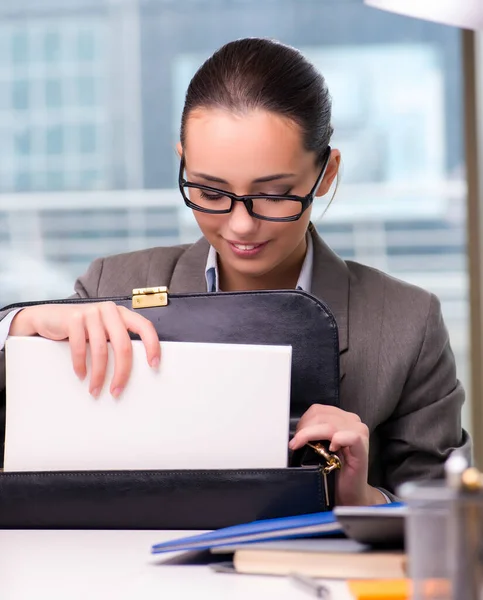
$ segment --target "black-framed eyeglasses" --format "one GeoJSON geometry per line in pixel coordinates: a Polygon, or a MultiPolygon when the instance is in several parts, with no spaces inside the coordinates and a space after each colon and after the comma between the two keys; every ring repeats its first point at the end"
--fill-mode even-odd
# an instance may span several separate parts
{"type": "Polygon", "coordinates": [[[185,167],[184,157],[181,158],[178,182],[180,191],[187,206],[198,211],[211,214],[226,214],[231,212],[236,201],[243,202],[250,216],[267,221],[285,222],[298,220],[313,201],[317,190],[325,175],[331,153],[330,145],[326,151],[323,161],[323,166],[312,189],[306,196],[261,194],[247,195],[240,196],[230,192],[212,187],[190,182],[183,178],[185,167]]]}

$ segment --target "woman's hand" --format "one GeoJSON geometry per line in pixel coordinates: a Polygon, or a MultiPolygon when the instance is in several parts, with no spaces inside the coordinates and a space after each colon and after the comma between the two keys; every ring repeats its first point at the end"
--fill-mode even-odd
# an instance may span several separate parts
{"type": "Polygon", "coordinates": [[[154,368],[159,367],[160,355],[160,346],[157,333],[152,323],[141,315],[119,306],[111,301],[81,304],[56,304],[32,306],[23,309],[13,318],[9,334],[15,336],[25,336],[38,335],[51,340],[69,340],[74,371],[81,380],[87,375],[86,360],[87,341],[89,342],[91,357],[91,375],[89,389],[94,398],[99,395],[104,384],[109,350],[106,342],[110,341],[114,355],[114,373],[110,386],[110,392],[116,398],[122,393],[130,374],[132,363],[132,345],[128,331],[138,334],[145,346],[148,363],[154,368]]]}
{"type": "Polygon", "coordinates": [[[367,482],[368,474],[369,430],[356,414],[350,413],[334,407],[314,404],[302,416],[297,426],[296,434],[290,442],[289,447],[293,450],[303,447],[307,442],[325,440],[330,441],[329,452],[337,452],[342,462],[342,470],[337,474],[336,485],[336,504],[343,505],[368,505],[386,503],[385,498],[379,490],[370,486],[367,482]]]}

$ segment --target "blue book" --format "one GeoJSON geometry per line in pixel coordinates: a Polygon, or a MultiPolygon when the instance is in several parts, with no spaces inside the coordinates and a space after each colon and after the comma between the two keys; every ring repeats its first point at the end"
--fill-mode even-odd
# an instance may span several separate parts
{"type": "MultiPolygon", "coordinates": [[[[255,521],[250,523],[233,526],[205,533],[157,544],[152,547],[152,553],[158,553],[180,551],[202,550],[234,544],[318,536],[337,535],[345,533],[333,511],[316,513],[282,518],[255,521]]],[[[392,508],[399,509],[405,505],[399,503],[392,503],[371,507],[364,507],[365,511],[369,510],[375,514],[380,514],[381,509],[385,512],[392,508]]]]}

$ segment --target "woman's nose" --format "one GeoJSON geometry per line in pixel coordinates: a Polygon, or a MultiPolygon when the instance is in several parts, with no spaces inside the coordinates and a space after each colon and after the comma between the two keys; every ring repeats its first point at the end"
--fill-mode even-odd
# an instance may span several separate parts
{"type": "Polygon", "coordinates": [[[238,234],[241,238],[254,231],[259,226],[259,220],[251,216],[248,212],[246,207],[242,201],[235,201],[233,208],[230,214],[229,224],[230,228],[234,234],[238,234]]]}

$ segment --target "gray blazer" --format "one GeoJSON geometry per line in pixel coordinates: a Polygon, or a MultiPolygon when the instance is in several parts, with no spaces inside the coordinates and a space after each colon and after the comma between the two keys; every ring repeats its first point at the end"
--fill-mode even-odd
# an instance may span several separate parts
{"type": "MultiPolygon", "coordinates": [[[[453,449],[462,448],[470,455],[470,440],[461,425],[461,409],[464,399],[464,392],[456,376],[454,358],[437,298],[424,290],[400,281],[369,267],[341,259],[331,251],[316,233],[312,232],[314,247],[312,294],[326,302],[338,322],[341,366],[341,408],[358,414],[370,431],[370,462],[369,483],[393,493],[404,481],[442,477],[445,460],[453,449]]],[[[133,288],[168,285],[171,293],[206,292],[205,267],[209,246],[204,237],[193,245],[154,248],[95,260],[84,275],[77,280],[75,287],[76,297],[104,297],[131,294],[133,288]]],[[[4,363],[0,367],[0,389],[5,387],[4,363]]]]}

